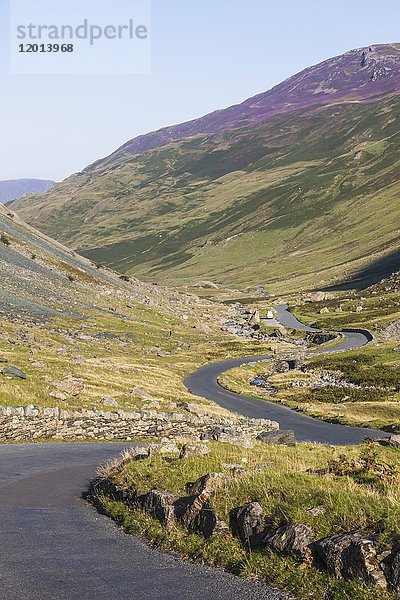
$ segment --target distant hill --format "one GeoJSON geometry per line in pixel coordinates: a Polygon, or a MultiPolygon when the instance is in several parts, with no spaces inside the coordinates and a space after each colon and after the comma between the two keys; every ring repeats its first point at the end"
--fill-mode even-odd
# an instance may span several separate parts
{"type": "Polygon", "coordinates": [[[393,258],[399,248],[400,192],[400,43],[356,49],[307,69],[268,91],[238,105],[183,124],[169,127],[131,140],[108,157],[97,162],[52,188],[45,195],[15,201],[14,208],[30,223],[89,257],[126,273],[164,282],[191,283],[204,279],[237,287],[262,284],[275,291],[290,288],[333,286],[344,280],[373,283],[367,272],[370,264],[393,271],[393,258]]]}
{"type": "Polygon", "coordinates": [[[47,191],[55,182],[50,180],[28,179],[19,179],[15,180],[10,180],[0,181],[0,203],[8,203],[19,198],[28,193],[41,193],[47,191]]]}

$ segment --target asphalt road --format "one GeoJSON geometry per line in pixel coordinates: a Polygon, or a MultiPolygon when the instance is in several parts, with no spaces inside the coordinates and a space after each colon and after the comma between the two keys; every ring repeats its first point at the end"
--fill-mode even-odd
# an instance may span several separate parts
{"type": "MultiPolygon", "coordinates": [[[[388,437],[385,432],[363,428],[351,427],[327,423],[307,416],[275,403],[234,393],[222,388],[217,381],[220,375],[229,370],[251,362],[271,360],[272,355],[265,355],[235,359],[218,363],[206,365],[188,377],[185,381],[186,387],[194,394],[215,402],[223,408],[247,417],[270,419],[278,422],[282,430],[294,429],[297,440],[342,445],[360,444],[366,437],[377,438],[388,437]]],[[[361,332],[349,332],[345,331],[343,339],[335,346],[334,352],[362,347],[370,341],[371,337],[361,332]]],[[[288,310],[287,305],[281,305],[275,309],[282,325],[307,331],[318,331],[299,322],[288,310]]],[[[318,350],[318,353],[333,353],[332,348],[318,350]]]]}
{"type": "Polygon", "coordinates": [[[140,539],[123,534],[109,518],[100,515],[80,497],[95,473],[98,464],[118,454],[127,444],[30,444],[28,445],[0,445],[0,600],[160,600],[229,600],[233,598],[249,600],[282,600],[286,595],[270,590],[261,584],[246,582],[235,577],[209,568],[184,562],[176,557],[158,552],[140,539]]]}

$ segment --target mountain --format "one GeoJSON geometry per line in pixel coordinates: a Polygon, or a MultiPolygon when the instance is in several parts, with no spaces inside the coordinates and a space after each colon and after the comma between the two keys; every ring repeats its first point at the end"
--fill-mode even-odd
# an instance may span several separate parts
{"type": "Polygon", "coordinates": [[[137,274],[148,279],[188,284],[202,278],[237,287],[263,283],[273,290],[333,286],[343,281],[372,284],[369,265],[386,265],[389,274],[394,271],[399,249],[398,223],[400,215],[398,170],[400,158],[400,44],[373,46],[352,51],[305,70],[272,89],[241,104],[184,124],[167,128],[131,140],[108,157],[99,161],[54,187],[42,196],[18,200],[13,206],[26,220],[87,256],[128,274],[137,274]]]}
{"type": "Polygon", "coordinates": [[[26,194],[31,193],[41,193],[46,191],[56,182],[48,180],[28,179],[18,179],[16,180],[10,180],[0,181],[0,202],[7,203],[20,198],[26,194]]]}

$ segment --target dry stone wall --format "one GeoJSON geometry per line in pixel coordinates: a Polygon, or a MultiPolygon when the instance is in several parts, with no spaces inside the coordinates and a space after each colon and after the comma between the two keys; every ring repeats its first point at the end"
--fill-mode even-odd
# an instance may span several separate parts
{"type": "Polygon", "coordinates": [[[43,408],[30,405],[23,407],[0,407],[0,442],[31,441],[40,439],[59,440],[129,440],[146,437],[169,437],[173,438],[210,439],[243,443],[257,437],[262,432],[279,430],[278,423],[268,420],[219,418],[210,415],[200,416],[182,413],[164,413],[155,411],[125,412],[91,411],[71,412],[54,408],[43,408]]]}

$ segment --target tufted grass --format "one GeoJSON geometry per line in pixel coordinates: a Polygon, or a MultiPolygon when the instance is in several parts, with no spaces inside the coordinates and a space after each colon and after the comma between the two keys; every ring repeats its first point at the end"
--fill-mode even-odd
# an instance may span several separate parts
{"type": "MultiPolygon", "coordinates": [[[[400,538],[400,496],[397,479],[383,482],[369,474],[362,477],[311,474],[336,461],[358,460],[366,448],[350,447],[345,449],[313,444],[302,444],[292,448],[258,444],[252,449],[218,443],[210,443],[208,456],[195,456],[182,461],[173,457],[154,456],[144,461],[127,461],[108,470],[108,478],[124,489],[136,489],[144,493],[152,489],[175,492],[184,495],[184,484],[210,472],[223,472],[231,476],[231,471],[227,464],[241,464],[245,469],[244,474],[231,479],[213,500],[213,507],[221,519],[229,522],[229,510],[248,501],[257,501],[262,505],[271,525],[276,526],[289,522],[304,523],[316,528],[318,537],[359,528],[372,527],[380,533],[379,549],[385,549],[400,538]],[[323,505],[325,512],[319,516],[312,516],[307,510],[323,505]],[[263,470],[255,470],[258,465],[264,465],[263,470]]],[[[158,547],[227,570],[243,577],[260,580],[271,586],[289,591],[297,599],[312,599],[321,598],[367,600],[377,597],[377,590],[357,583],[337,581],[309,566],[298,564],[290,558],[277,556],[266,550],[254,550],[248,554],[230,534],[209,541],[176,527],[168,531],[151,516],[130,509],[124,504],[105,497],[99,497],[101,508],[129,533],[143,536],[158,547]]],[[[399,466],[399,453],[392,449],[374,446],[372,451],[377,452],[376,461],[399,466]]],[[[386,600],[393,598],[391,594],[379,589],[379,598],[386,600]]]]}

